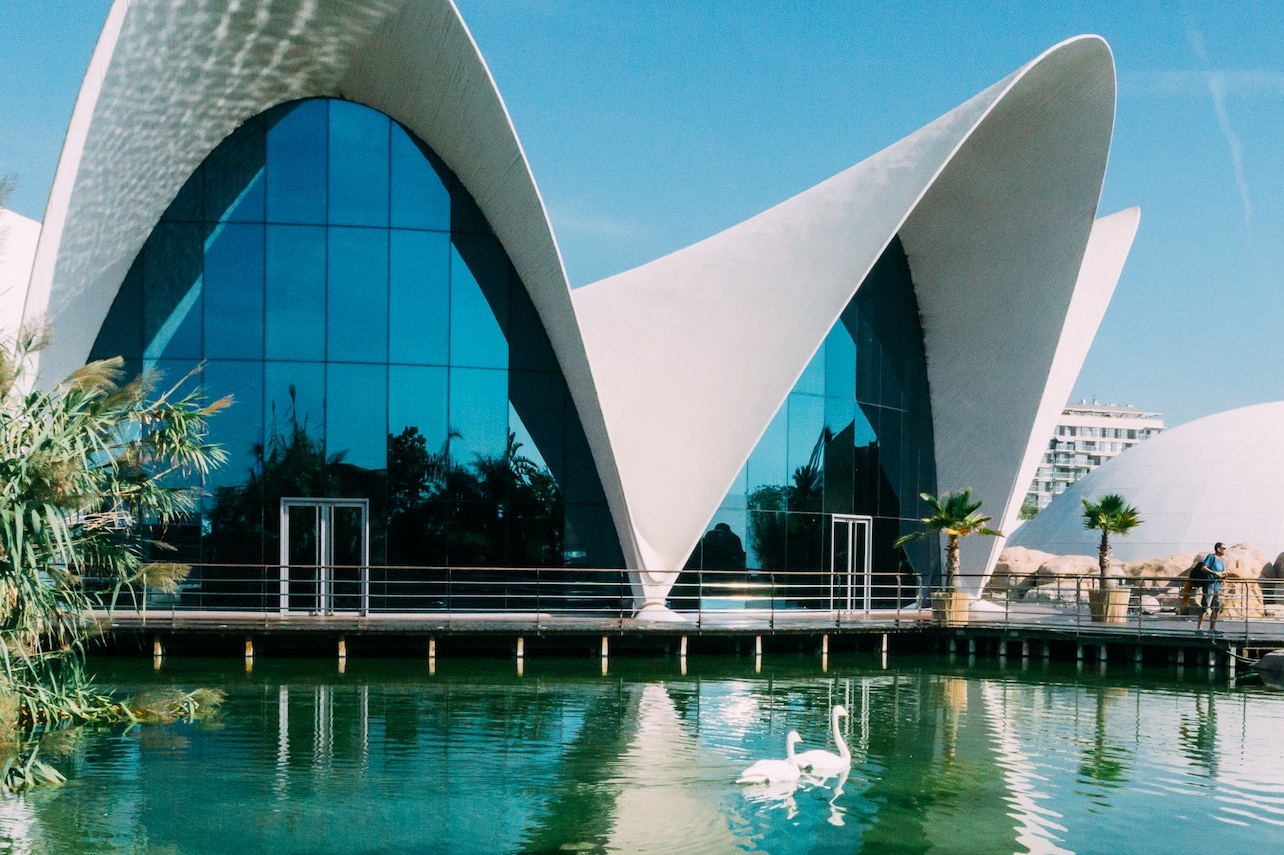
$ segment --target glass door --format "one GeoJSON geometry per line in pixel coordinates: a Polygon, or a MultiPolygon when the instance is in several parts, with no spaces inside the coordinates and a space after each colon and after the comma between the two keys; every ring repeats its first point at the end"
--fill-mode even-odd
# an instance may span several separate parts
{"type": "Polygon", "coordinates": [[[832,516],[831,549],[830,608],[840,610],[862,610],[869,611],[872,607],[872,575],[871,560],[872,516],[836,515],[832,516]]]}
{"type": "Polygon", "coordinates": [[[280,512],[280,609],[281,613],[302,612],[314,614],[332,614],[338,611],[355,611],[366,615],[369,604],[369,546],[368,499],[348,499],[282,498],[280,512]]]}

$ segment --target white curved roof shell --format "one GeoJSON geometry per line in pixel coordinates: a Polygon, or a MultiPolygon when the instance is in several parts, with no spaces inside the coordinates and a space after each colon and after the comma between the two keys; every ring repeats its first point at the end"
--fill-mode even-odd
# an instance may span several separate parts
{"type": "MultiPolygon", "coordinates": [[[[666,257],[572,293],[644,563],[661,589],[686,559],[726,491],[804,368],[889,242],[899,233],[907,255],[923,324],[941,492],[970,487],[996,521],[1014,518],[1043,444],[1030,438],[1059,414],[1108,301],[1137,225],[1135,210],[1092,226],[1108,152],[1114,113],[1113,61],[1106,43],[1094,36],[1065,42],[911,136],[833,178],[733,228],[666,257]]],[[[963,564],[968,586],[978,588],[1001,543],[965,544],[963,564]]]]}
{"type": "MultiPolygon", "coordinates": [[[[627,562],[640,571],[638,597],[661,601],[724,494],[809,360],[884,249],[899,234],[911,270],[924,328],[940,491],[969,487],[999,523],[1014,519],[1030,477],[1109,300],[1137,225],[1135,209],[1094,222],[1116,106],[1113,61],[1105,41],[1089,35],[1064,42],[898,144],[762,214],[677,253],[571,293],[540,196],[502,101],[469,33],[449,0],[286,0],[258,3],[117,0],[109,15],[73,114],[33,266],[24,315],[47,315],[56,326],[55,348],[42,355],[41,376],[54,379],[83,363],[131,262],[186,179],[215,147],[245,121],[277,104],[306,97],[341,97],[372,107],[402,123],[436,151],[472,193],[529,290],[565,374],[594,456],[627,562]]],[[[1003,544],[976,537],[963,552],[965,583],[976,588],[1003,544]]]]}
{"type": "Polygon", "coordinates": [[[1107,493],[1118,493],[1139,510],[1143,523],[1127,536],[1111,538],[1112,556],[1123,561],[1165,556],[1177,552],[1208,551],[1215,542],[1252,544],[1271,557],[1284,552],[1284,403],[1280,401],[1226,411],[1173,428],[1118,455],[1071,486],[1011,537],[1010,544],[1060,554],[1096,554],[1099,535],[1082,527],[1082,498],[1094,500],[1107,493]]]}

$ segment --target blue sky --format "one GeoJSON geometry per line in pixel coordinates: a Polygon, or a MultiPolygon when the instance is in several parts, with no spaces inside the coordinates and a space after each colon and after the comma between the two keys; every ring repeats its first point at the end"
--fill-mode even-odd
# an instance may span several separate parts
{"type": "MultiPolygon", "coordinates": [[[[1115,135],[1099,214],[1140,205],[1142,226],[1118,288],[1073,394],[1162,412],[1170,426],[1224,409],[1284,398],[1284,157],[1284,3],[909,3],[796,0],[788,3],[636,0],[456,0],[504,96],[545,200],[574,285],[580,285],[651,260],[735,224],[888,146],[1066,38],[1085,32],[1104,35],[1114,51],[1120,85],[1115,135]]],[[[41,219],[62,139],[85,66],[108,7],[106,0],[4,0],[0,16],[0,174],[17,174],[11,208],[41,219]]]]}

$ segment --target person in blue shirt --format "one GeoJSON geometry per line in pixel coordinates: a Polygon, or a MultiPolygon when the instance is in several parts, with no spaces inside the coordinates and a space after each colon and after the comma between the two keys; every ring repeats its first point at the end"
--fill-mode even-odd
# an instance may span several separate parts
{"type": "Polygon", "coordinates": [[[1205,614],[1209,614],[1209,631],[1214,632],[1216,619],[1221,606],[1220,597],[1221,587],[1225,572],[1224,556],[1225,548],[1223,543],[1219,542],[1214,545],[1214,551],[1206,556],[1202,563],[1206,578],[1201,597],[1201,609],[1197,622],[1196,632],[1200,631],[1205,614]]]}

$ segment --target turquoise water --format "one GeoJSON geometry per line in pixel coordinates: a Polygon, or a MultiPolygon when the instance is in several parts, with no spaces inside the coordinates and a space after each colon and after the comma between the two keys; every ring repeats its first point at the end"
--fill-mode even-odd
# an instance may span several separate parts
{"type": "Polygon", "coordinates": [[[247,674],[241,662],[169,661],[156,673],[148,663],[108,660],[93,663],[102,681],[133,691],[152,685],[220,686],[229,693],[221,716],[207,723],[72,733],[41,755],[68,776],[66,785],[0,801],[0,850],[37,853],[782,853],[1267,853],[1284,849],[1284,696],[1245,679],[1234,686],[1201,670],[1079,672],[1072,666],[973,664],[894,657],[886,669],[869,656],[777,659],[692,659],[683,674],[678,660],[617,660],[604,676],[595,660],[527,661],[520,677],[513,662],[439,660],[432,674],[424,662],[352,660],[342,674],[331,661],[261,661],[247,674]],[[771,788],[735,784],[738,773],[756,759],[783,756],[786,732],[799,730],[805,748],[830,748],[829,712],[839,702],[851,712],[841,727],[854,759],[847,777],[771,788]]]}

